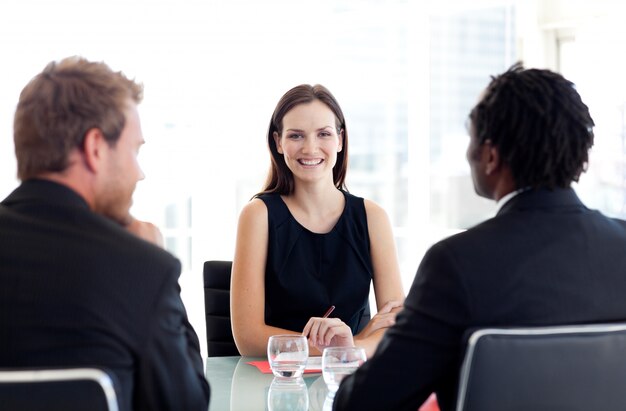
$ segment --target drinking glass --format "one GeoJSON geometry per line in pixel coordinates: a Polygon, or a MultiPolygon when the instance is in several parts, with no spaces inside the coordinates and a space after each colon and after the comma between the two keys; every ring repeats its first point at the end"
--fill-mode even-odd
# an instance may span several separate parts
{"type": "Polygon", "coordinates": [[[334,393],[331,394],[329,391],[326,396],[322,407],[322,411],[332,411],[332,409],[334,401],[334,393]]]}
{"type": "Polygon", "coordinates": [[[297,378],[291,383],[285,383],[284,381],[274,378],[269,388],[267,403],[269,411],[308,411],[309,407],[309,396],[307,386],[302,378],[297,378]]]}
{"type": "Polygon", "coordinates": [[[268,361],[275,377],[279,379],[286,380],[296,379],[301,377],[305,368],[308,357],[308,343],[306,337],[302,335],[274,335],[269,338],[267,350],[268,361]]]}
{"type": "Polygon", "coordinates": [[[328,347],[323,350],[322,361],[322,370],[323,378],[329,390],[329,395],[334,396],[343,378],[357,370],[366,360],[366,354],[364,349],[360,347],[328,347]]]}

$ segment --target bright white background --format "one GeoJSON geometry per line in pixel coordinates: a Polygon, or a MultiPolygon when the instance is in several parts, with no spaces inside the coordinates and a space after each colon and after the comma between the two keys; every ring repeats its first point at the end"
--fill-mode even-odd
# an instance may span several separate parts
{"type": "Polygon", "coordinates": [[[264,138],[274,105],[285,91],[300,83],[322,83],[336,95],[346,113],[350,142],[350,168],[347,181],[352,193],[378,201],[389,213],[394,227],[406,292],[425,249],[435,241],[494,214],[493,204],[474,196],[465,159],[465,117],[490,75],[500,72],[520,58],[529,66],[557,69],[576,82],[598,125],[589,173],[576,188],[588,204],[616,216],[624,216],[624,154],[625,60],[621,51],[625,37],[620,19],[625,10],[620,1],[529,0],[523,1],[457,1],[365,0],[268,0],[2,0],[0,10],[0,198],[17,186],[12,138],[12,117],[21,88],[50,61],[76,54],[104,62],[145,84],[145,99],[140,108],[146,141],[140,159],[147,177],[137,189],[133,214],[158,224],[167,237],[167,248],[183,260],[184,270],[180,280],[187,309],[204,348],[204,312],[202,290],[202,262],[212,259],[232,259],[237,217],[242,206],[261,188],[269,162],[264,138]]]}

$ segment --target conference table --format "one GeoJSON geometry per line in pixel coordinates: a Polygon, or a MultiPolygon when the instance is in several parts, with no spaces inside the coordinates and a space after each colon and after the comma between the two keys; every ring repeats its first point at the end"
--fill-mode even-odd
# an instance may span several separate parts
{"type": "MultiPolygon", "coordinates": [[[[248,357],[233,356],[229,357],[210,357],[206,359],[205,374],[211,386],[211,397],[208,411],[331,411],[333,399],[328,395],[328,390],[322,377],[321,373],[305,373],[301,384],[277,384],[272,373],[264,374],[256,367],[247,363],[255,361],[265,361],[267,357],[248,357]]],[[[419,407],[418,411],[440,411],[434,393],[419,407]]]]}
{"type": "Polygon", "coordinates": [[[267,358],[235,356],[231,357],[212,357],[206,358],[205,373],[211,387],[211,397],[208,411],[321,411],[332,410],[332,398],[328,396],[328,391],[321,373],[305,373],[300,383],[292,384],[278,383],[271,374],[264,374],[255,366],[247,363],[251,361],[263,361],[267,358]]]}

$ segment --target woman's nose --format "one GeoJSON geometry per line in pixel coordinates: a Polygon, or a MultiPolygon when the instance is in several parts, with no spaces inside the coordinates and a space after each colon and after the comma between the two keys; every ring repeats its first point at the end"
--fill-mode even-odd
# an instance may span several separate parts
{"type": "Polygon", "coordinates": [[[304,140],[304,142],[303,151],[307,153],[313,153],[316,151],[317,145],[317,140],[315,136],[307,136],[304,140]]]}

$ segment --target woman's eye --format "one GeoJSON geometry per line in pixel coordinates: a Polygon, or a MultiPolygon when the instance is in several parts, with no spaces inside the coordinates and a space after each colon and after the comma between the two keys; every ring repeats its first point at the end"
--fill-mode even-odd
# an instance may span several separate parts
{"type": "Polygon", "coordinates": [[[327,132],[321,132],[319,135],[322,137],[330,137],[331,135],[331,133],[327,132]]]}
{"type": "Polygon", "coordinates": [[[302,135],[298,134],[289,134],[288,137],[290,139],[298,139],[302,137],[302,135]]]}

